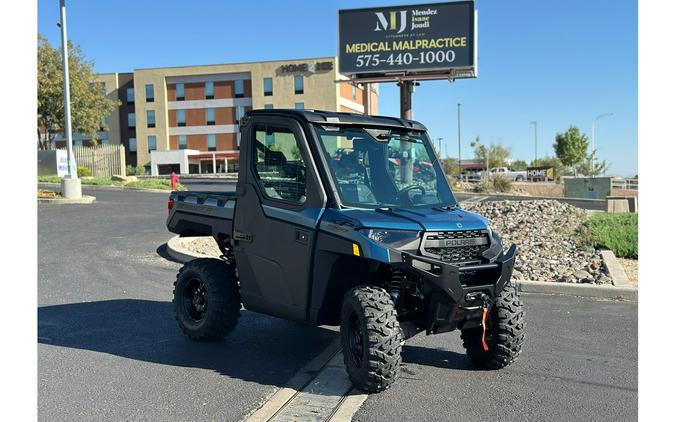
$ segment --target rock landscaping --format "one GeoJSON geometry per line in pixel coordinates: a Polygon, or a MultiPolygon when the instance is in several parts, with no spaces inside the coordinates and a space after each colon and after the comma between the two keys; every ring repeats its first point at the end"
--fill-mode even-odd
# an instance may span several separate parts
{"type": "MultiPolygon", "coordinates": [[[[519,249],[513,275],[514,280],[527,280],[574,283],[613,284],[612,280],[608,275],[599,252],[585,245],[579,233],[580,227],[585,218],[585,212],[571,205],[553,200],[537,200],[533,201],[505,201],[470,203],[463,205],[465,209],[479,213],[487,217],[493,229],[502,236],[505,248],[515,243],[519,249]]],[[[182,245],[190,251],[212,256],[219,256],[220,252],[214,240],[210,237],[184,238],[182,245]]]]}
{"type": "Polygon", "coordinates": [[[490,220],[491,227],[502,236],[505,248],[514,243],[518,246],[518,253],[513,275],[515,280],[526,280],[577,283],[612,284],[600,254],[587,245],[580,234],[581,226],[586,217],[585,211],[565,203],[553,200],[536,200],[532,201],[504,201],[471,203],[464,205],[465,209],[482,214],[490,220]]]}

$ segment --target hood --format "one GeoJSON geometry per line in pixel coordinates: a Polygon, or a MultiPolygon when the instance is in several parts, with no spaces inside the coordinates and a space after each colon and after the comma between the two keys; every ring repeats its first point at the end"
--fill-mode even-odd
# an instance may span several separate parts
{"type": "Polygon", "coordinates": [[[484,229],[488,227],[488,220],[483,216],[458,208],[453,209],[431,208],[397,208],[392,210],[364,210],[360,209],[332,210],[325,215],[323,219],[342,224],[347,224],[355,228],[378,228],[402,230],[447,231],[484,229]]]}

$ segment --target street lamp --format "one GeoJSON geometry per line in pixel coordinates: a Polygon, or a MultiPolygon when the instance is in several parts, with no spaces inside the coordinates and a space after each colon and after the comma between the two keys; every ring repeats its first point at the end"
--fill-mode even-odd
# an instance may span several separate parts
{"type": "Polygon", "coordinates": [[[462,177],[461,156],[461,137],[460,116],[460,111],[461,103],[457,103],[457,113],[458,135],[458,174],[461,182],[462,177]]]}
{"type": "Polygon", "coordinates": [[[64,127],[65,133],[68,164],[68,174],[62,179],[61,186],[61,193],[65,198],[72,199],[82,198],[81,187],[81,182],[77,175],[77,170],[72,148],[72,135],[70,109],[70,97],[67,36],[66,25],[66,11],[65,0],[60,0],[60,21],[62,48],[63,81],[64,103],[64,115],[65,123],[64,127]]]}
{"type": "Polygon", "coordinates": [[[595,118],[593,121],[592,125],[591,148],[592,160],[590,164],[590,168],[589,169],[592,173],[594,169],[593,168],[595,161],[595,127],[596,123],[600,118],[608,116],[612,116],[614,114],[611,112],[609,113],[604,113],[597,116],[595,118]]]}
{"type": "Polygon", "coordinates": [[[533,165],[536,166],[537,164],[537,121],[536,121],[529,122],[534,125],[534,160],[533,165]]]}

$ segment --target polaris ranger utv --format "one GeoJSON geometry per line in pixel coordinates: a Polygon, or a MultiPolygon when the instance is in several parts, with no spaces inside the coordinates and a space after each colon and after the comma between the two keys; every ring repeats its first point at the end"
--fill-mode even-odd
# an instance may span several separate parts
{"type": "Polygon", "coordinates": [[[524,337],[524,314],[518,294],[510,282],[516,251],[515,245],[504,251],[500,237],[490,227],[486,218],[459,208],[424,127],[416,121],[342,113],[302,110],[253,110],[241,119],[240,169],[235,193],[172,191],[169,201],[168,230],[183,236],[213,236],[222,252],[221,259],[197,259],[184,264],[175,281],[174,306],[179,326],[190,339],[205,341],[219,340],[236,328],[242,303],[247,310],[317,325],[339,325],[345,365],[350,379],[360,389],[376,393],[389,387],[399,375],[403,340],[423,331],[429,335],[460,329],[465,349],[476,366],[492,369],[504,368],[518,357],[524,337]]]}

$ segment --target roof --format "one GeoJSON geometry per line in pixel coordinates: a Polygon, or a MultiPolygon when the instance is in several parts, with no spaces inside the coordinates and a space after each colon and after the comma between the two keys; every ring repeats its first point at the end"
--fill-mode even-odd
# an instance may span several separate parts
{"type": "Polygon", "coordinates": [[[427,131],[427,129],[424,125],[417,121],[385,116],[372,116],[353,113],[337,112],[304,109],[300,110],[294,109],[257,109],[245,113],[250,116],[263,115],[268,115],[283,116],[299,118],[311,123],[338,125],[375,126],[382,126],[413,130],[427,131]]]}

